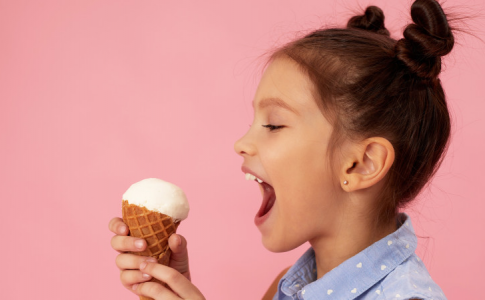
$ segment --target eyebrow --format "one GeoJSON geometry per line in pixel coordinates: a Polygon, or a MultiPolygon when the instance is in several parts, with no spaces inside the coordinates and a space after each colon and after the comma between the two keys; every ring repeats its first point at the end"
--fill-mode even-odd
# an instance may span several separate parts
{"type": "MultiPolygon", "coordinates": [[[[284,101],[279,98],[272,97],[268,98],[265,98],[260,101],[258,106],[261,109],[268,107],[273,106],[279,107],[287,110],[299,115],[298,111],[289,105],[284,101]]],[[[252,102],[253,108],[254,106],[254,102],[252,102]]]]}

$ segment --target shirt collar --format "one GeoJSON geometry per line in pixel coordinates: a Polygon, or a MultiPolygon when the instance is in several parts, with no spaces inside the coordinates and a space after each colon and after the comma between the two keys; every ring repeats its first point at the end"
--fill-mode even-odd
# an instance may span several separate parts
{"type": "Polygon", "coordinates": [[[417,245],[417,240],[409,216],[404,213],[400,213],[397,219],[399,228],[394,232],[383,238],[347,260],[317,280],[315,256],[313,248],[308,249],[288,271],[279,282],[279,290],[288,296],[300,299],[318,299],[323,295],[329,295],[337,288],[348,292],[348,299],[354,299],[383,278],[414,253],[417,245]],[[354,275],[349,278],[349,274],[354,275]]]}

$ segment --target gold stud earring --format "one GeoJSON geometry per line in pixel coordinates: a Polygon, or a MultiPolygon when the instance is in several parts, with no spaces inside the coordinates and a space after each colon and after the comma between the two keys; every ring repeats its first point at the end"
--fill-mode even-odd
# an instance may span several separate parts
{"type": "Polygon", "coordinates": [[[348,181],[346,180],[342,183],[345,185],[349,184],[348,183],[348,181]]]}

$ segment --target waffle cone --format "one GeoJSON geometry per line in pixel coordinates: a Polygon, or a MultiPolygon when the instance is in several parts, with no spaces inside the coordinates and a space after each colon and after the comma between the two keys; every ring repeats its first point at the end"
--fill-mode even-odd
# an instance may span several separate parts
{"type": "MultiPolygon", "coordinates": [[[[175,223],[171,217],[167,215],[149,210],[141,206],[130,204],[126,200],[122,200],[122,215],[124,223],[128,225],[131,236],[145,239],[147,246],[145,250],[141,252],[129,252],[136,255],[153,257],[157,259],[159,264],[168,265],[170,260],[171,251],[168,245],[168,239],[176,230],[180,222],[175,223]]],[[[153,300],[152,298],[140,296],[140,300],[153,300]]],[[[161,282],[154,278],[149,281],[161,283],[161,282]]]]}

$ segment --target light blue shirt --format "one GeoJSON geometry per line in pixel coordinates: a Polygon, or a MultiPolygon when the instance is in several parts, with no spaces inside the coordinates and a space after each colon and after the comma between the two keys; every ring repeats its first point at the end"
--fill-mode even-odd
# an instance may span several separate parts
{"type": "Polygon", "coordinates": [[[441,288],[433,281],[421,259],[414,253],[418,242],[409,217],[406,213],[401,213],[398,218],[398,230],[378,241],[344,262],[317,280],[315,256],[313,248],[308,249],[279,281],[277,293],[272,300],[304,299],[308,300],[319,299],[346,299],[373,300],[396,299],[403,300],[407,299],[446,300],[441,288]]]}

